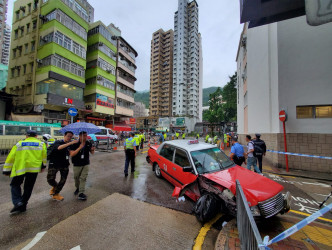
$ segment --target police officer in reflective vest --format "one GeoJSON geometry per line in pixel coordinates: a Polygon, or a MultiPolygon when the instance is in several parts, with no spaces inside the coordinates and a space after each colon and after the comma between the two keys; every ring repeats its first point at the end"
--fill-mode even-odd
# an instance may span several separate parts
{"type": "Polygon", "coordinates": [[[12,177],[11,186],[12,201],[15,207],[10,211],[11,214],[18,213],[26,211],[26,207],[31,196],[33,188],[39,172],[46,167],[47,159],[47,151],[46,144],[37,139],[37,135],[36,131],[28,130],[26,135],[26,139],[18,142],[11,150],[6,160],[3,170],[3,174],[12,177]],[[21,190],[21,186],[24,181],[24,185],[23,196],[21,190]]]}
{"type": "Polygon", "coordinates": [[[139,133],[140,132],[135,132],[135,134],[134,138],[136,141],[136,151],[139,151],[139,147],[141,142],[141,137],[139,133]]]}
{"type": "Polygon", "coordinates": [[[185,131],[182,135],[182,139],[185,139],[186,134],[185,131]]]}
{"type": "Polygon", "coordinates": [[[176,134],[176,139],[179,139],[179,132],[176,132],[175,136],[176,134]]]}
{"type": "Polygon", "coordinates": [[[130,138],[127,138],[124,143],[124,147],[126,158],[125,163],[125,167],[124,172],[126,178],[128,175],[129,162],[130,164],[131,162],[131,173],[134,173],[135,171],[135,161],[137,141],[134,137],[134,133],[131,132],[130,134],[130,138]]]}
{"type": "Polygon", "coordinates": [[[207,134],[205,140],[206,143],[208,143],[209,138],[209,134],[207,134]]]}

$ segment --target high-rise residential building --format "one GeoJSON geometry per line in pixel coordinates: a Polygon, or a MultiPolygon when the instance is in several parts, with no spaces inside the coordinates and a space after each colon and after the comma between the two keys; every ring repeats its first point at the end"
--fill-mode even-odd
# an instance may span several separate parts
{"type": "MultiPolygon", "coordinates": [[[[261,133],[261,137],[266,143],[267,149],[285,152],[283,123],[279,119],[279,112],[284,109],[287,114],[287,121],[285,122],[288,152],[321,156],[332,156],[332,86],[331,82],[332,76],[331,64],[332,50],[332,22],[315,27],[308,25],[305,16],[248,29],[248,23],[244,25],[243,31],[240,38],[236,59],[237,63],[237,131],[241,143],[245,143],[245,134],[261,133]]],[[[305,170],[319,172],[332,173],[332,165],[330,160],[297,156],[289,156],[289,169],[305,170]]],[[[267,152],[266,157],[273,165],[286,168],[285,155],[267,152]]]]}
{"type": "Polygon", "coordinates": [[[173,30],[165,31],[161,29],[153,33],[151,43],[150,70],[150,115],[153,115],[163,117],[168,117],[172,116],[172,106],[173,70],[173,48],[174,34],[173,30]]]}
{"type": "MultiPolygon", "coordinates": [[[[11,53],[9,64],[9,77],[6,92],[15,95],[14,102],[14,114],[30,114],[29,120],[52,123],[59,122],[67,123],[69,119],[67,112],[71,106],[81,110],[78,117],[84,116],[85,105],[83,98],[83,91],[86,85],[85,80],[87,37],[89,22],[93,20],[93,9],[86,1],[80,0],[16,0],[14,4],[11,43],[11,53]]],[[[20,117],[23,122],[27,116],[20,117]]]]}
{"type": "Polygon", "coordinates": [[[115,119],[117,122],[122,121],[128,121],[128,118],[133,117],[134,113],[134,108],[135,104],[134,97],[135,89],[134,91],[134,86],[136,79],[135,74],[136,68],[136,58],[138,55],[134,48],[121,36],[118,36],[117,39],[117,52],[118,50],[116,75],[117,79],[116,86],[116,102],[115,119]]]}
{"type": "Polygon", "coordinates": [[[10,46],[11,28],[7,23],[6,26],[3,31],[2,49],[1,54],[1,58],[0,60],[1,64],[7,65],[7,67],[9,62],[10,46]]]}
{"type": "MultiPolygon", "coordinates": [[[[6,38],[4,36],[6,33],[6,24],[8,5],[8,0],[0,0],[0,57],[2,57],[3,43],[6,38]]],[[[7,62],[6,66],[8,64],[7,62]]],[[[0,61],[2,61],[1,59],[0,61]]]]}
{"type": "Polygon", "coordinates": [[[86,107],[91,110],[92,113],[85,117],[85,120],[99,125],[103,124],[102,121],[111,120],[110,118],[114,116],[115,104],[115,87],[116,79],[115,75],[116,71],[117,49],[117,40],[108,27],[99,21],[90,25],[88,33],[87,65],[86,68],[86,87],[84,90],[84,99],[86,107]]]}
{"type": "Polygon", "coordinates": [[[203,62],[202,57],[201,36],[198,30],[198,5],[196,1],[182,0],[178,0],[178,11],[175,12],[174,21],[174,41],[173,64],[173,85],[172,116],[185,116],[194,118],[194,122],[202,120],[202,64],[203,62]]]}

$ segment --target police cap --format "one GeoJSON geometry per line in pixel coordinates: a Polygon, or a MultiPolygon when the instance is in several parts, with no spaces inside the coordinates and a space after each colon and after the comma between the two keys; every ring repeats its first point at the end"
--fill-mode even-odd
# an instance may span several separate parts
{"type": "Polygon", "coordinates": [[[27,130],[26,135],[29,136],[37,136],[37,132],[34,130],[27,130]]]}

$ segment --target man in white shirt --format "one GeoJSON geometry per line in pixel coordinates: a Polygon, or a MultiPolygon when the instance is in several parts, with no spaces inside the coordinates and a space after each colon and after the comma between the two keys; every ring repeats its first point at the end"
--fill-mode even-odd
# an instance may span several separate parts
{"type": "Polygon", "coordinates": [[[247,148],[248,150],[246,154],[247,156],[247,169],[250,170],[251,170],[251,166],[253,166],[255,172],[261,174],[261,173],[258,167],[257,166],[257,161],[256,156],[255,158],[253,154],[254,150],[254,144],[251,139],[251,137],[250,135],[246,135],[246,140],[248,143],[247,148]]]}

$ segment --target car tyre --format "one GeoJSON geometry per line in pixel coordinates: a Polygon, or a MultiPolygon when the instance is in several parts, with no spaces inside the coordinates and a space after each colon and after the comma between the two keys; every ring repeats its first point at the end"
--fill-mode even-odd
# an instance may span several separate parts
{"type": "Polygon", "coordinates": [[[159,166],[156,162],[154,168],[154,172],[156,176],[156,177],[161,178],[162,178],[161,171],[159,166]]]}

